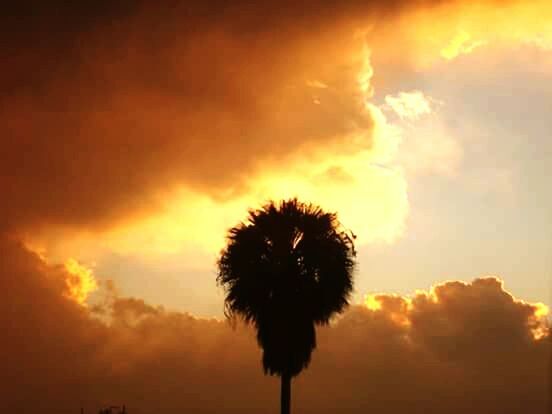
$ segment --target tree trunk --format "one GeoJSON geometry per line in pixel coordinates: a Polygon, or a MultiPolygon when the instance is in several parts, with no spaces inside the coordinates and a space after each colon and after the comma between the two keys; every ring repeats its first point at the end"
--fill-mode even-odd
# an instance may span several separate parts
{"type": "Polygon", "coordinates": [[[287,374],[281,375],[281,414],[290,414],[291,390],[291,376],[287,374]]]}

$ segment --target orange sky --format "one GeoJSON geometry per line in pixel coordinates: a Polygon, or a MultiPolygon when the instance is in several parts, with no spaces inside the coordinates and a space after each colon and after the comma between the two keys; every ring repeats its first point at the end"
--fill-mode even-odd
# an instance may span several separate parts
{"type": "Polygon", "coordinates": [[[542,360],[549,357],[547,311],[549,285],[552,199],[546,192],[550,158],[548,110],[552,101],[552,7],[548,1],[348,1],[333,4],[278,2],[259,4],[212,2],[160,6],[148,1],[74,5],[34,2],[9,9],[0,21],[6,43],[2,55],[0,188],[5,196],[0,209],[2,328],[11,335],[0,346],[0,354],[9,355],[8,408],[20,413],[37,411],[28,394],[49,410],[68,410],[114,400],[135,401],[133,412],[149,412],[162,400],[164,409],[218,412],[222,403],[231,413],[275,407],[274,384],[261,376],[255,344],[247,330],[229,331],[221,318],[223,297],[215,284],[214,264],[227,229],[245,217],[247,210],[267,200],[298,196],[334,212],[358,236],[359,260],[355,305],[335,326],[323,331],[312,372],[297,380],[300,412],[362,412],[370,407],[386,414],[403,410],[465,412],[470,401],[489,413],[488,400],[500,403],[500,412],[545,412],[546,385],[542,360]],[[342,365],[343,387],[333,382],[332,373],[342,365]],[[443,377],[454,378],[462,389],[450,387],[443,377]],[[434,406],[419,396],[432,392],[434,406]],[[197,396],[212,393],[208,404],[197,396]]]}

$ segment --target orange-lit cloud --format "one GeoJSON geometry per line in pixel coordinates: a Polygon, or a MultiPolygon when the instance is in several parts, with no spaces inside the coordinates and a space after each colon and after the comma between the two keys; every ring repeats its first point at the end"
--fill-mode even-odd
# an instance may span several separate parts
{"type": "Polygon", "coordinates": [[[549,23],[552,17],[552,8],[549,2],[545,0],[530,1],[511,0],[498,3],[494,1],[473,2],[465,1],[445,1],[434,4],[434,7],[419,7],[402,14],[395,19],[380,22],[370,33],[370,38],[375,46],[374,57],[379,62],[398,63],[420,70],[444,60],[449,61],[482,48],[500,48],[510,50],[524,44],[531,44],[548,49],[552,43],[552,31],[549,23]],[[392,47],[399,41],[402,47],[392,47]]]}
{"type": "MultiPolygon", "coordinates": [[[[268,412],[277,408],[277,383],[262,376],[253,332],[241,327],[234,331],[222,321],[201,319],[110,292],[105,302],[89,303],[99,283],[81,256],[105,250],[144,256],[186,250],[182,258],[201,268],[200,255],[212,255],[221,245],[226,229],[242,218],[247,209],[270,198],[300,197],[337,212],[342,222],[359,236],[358,243],[393,242],[403,234],[409,209],[408,180],[413,174],[456,174],[464,153],[450,129],[440,120],[436,100],[421,92],[391,92],[382,108],[371,101],[378,86],[387,81],[393,63],[418,70],[486,48],[532,43],[543,48],[551,48],[551,8],[548,2],[509,2],[498,9],[495,2],[429,1],[377,3],[349,1],[336,3],[211,4],[168,7],[95,2],[95,6],[35,2],[34,8],[3,16],[0,30],[8,40],[1,52],[3,67],[0,122],[3,127],[0,156],[0,232],[10,230],[43,253],[34,255],[20,245],[0,239],[0,326],[6,334],[0,344],[0,355],[7,356],[3,370],[3,410],[7,412],[73,412],[83,405],[89,412],[115,402],[126,402],[132,412],[268,412]],[[51,256],[65,265],[50,265],[43,258],[51,256]]],[[[479,279],[471,283],[447,282],[409,297],[381,294],[367,297],[367,305],[354,306],[330,328],[321,330],[312,368],[299,378],[294,392],[295,409],[304,413],[417,412],[464,412],[545,413],[549,388],[544,361],[551,356],[546,306],[516,300],[497,279],[479,279]]]]}
{"type": "MultiPolygon", "coordinates": [[[[84,308],[65,295],[67,270],[59,266],[51,266],[19,244],[2,239],[0,243],[0,259],[4,266],[0,278],[0,289],[11,292],[0,303],[0,328],[8,333],[0,343],[0,353],[6,357],[0,382],[3,390],[2,406],[9,412],[72,412],[82,407],[93,413],[101,406],[124,403],[134,413],[187,411],[213,413],[224,411],[230,413],[276,412],[278,407],[278,381],[263,376],[254,332],[241,326],[234,329],[226,322],[213,319],[200,319],[188,314],[168,311],[135,298],[120,297],[110,290],[108,301],[84,308]],[[102,318],[98,318],[97,310],[103,310],[102,318]]],[[[546,413],[549,390],[546,361],[550,354],[549,329],[542,306],[515,299],[496,278],[481,278],[470,283],[450,281],[437,285],[427,292],[420,291],[408,298],[383,293],[372,297],[377,306],[354,305],[330,327],[318,330],[318,346],[311,365],[294,383],[293,405],[295,410],[307,413],[364,413],[369,407],[385,414],[409,410],[417,412],[445,411],[454,414],[469,411],[517,413],[520,406],[536,414],[546,413]],[[542,335],[533,335],[536,328],[542,335]]]]}
{"type": "Polygon", "coordinates": [[[228,7],[190,5],[173,8],[143,4],[130,9],[104,6],[89,10],[93,16],[80,15],[78,6],[63,6],[41,9],[44,14],[23,15],[17,26],[2,25],[13,30],[13,52],[6,53],[5,92],[1,99],[0,118],[6,130],[2,154],[1,185],[12,201],[3,207],[2,226],[28,230],[41,224],[90,228],[107,227],[159,209],[161,201],[169,199],[172,191],[182,186],[218,201],[244,192],[244,179],[297,153],[307,156],[311,149],[337,143],[346,135],[371,128],[371,118],[365,113],[356,80],[360,62],[356,61],[356,46],[351,29],[342,17],[322,31],[305,28],[328,22],[329,15],[304,16],[307,26],[296,25],[295,12],[266,13],[266,25],[246,18],[247,14],[269,11],[254,5],[228,7]],[[315,105],[312,87],[306,83],[313,78],[329,86],[315,105]],[[110,18],[119,21],[116,26],[104,25],[110,18]],[[37,39],[47,38],[46,46],[37,39]],[[29,24],[24,33],[19,29],[29,24]]]}
{"type": "Polygon", "coordinates": [[[400,325],[411,326],[415,319],[417,313],[422,306],[437,306],[444,315],[448,312],[452,312],[447,317],[457,317],[458,307],[470,307],[470,301],[475,301],[477,306],[504,306],[505,302],[512,302],[517,306],[519,311],[524,310],[523,317],[529,332],[537,339],[548,335],[548,323],[547,319],[549,312],[548,307],[542,303],[528,303],[514,298],[510,293],[505,290],[502,280],[496,277],[477,278],[471,283],[456,281],[443,282],[431,287],[428,291],[417,290],[415,295],[411,297],[401,297],[396,295],[380,294],[370,294],[366,296],[364,304],[370,311],[387,314],[392,320],[400,325]],[[479,303],[482,295],[496,303],[487,304],[479,303]]]}
{"type": "Polygon", "coordinates": [[[463,30],[461,30],[451,39],[450,43],[443,48],[440,53],[443,58],[450,60],[455,58],[462,54],[466,54],[470,53],[478,47],[485,45],[486,41],[481,40],[477,41],[474,41],[469,33],[463,30]]]}
{"type": "MultiPolygon", "coordinates": [[[[35,5],[34,14],[19,6],[11,14],[21,18],[5,21],[2,28],[10,34],[11,46],[4,49],[5,85],[0,102],[0,121],[5,127],[0,163],[0,187],[10,201],[2,206],[0,227],[18,231],[26,239],[34,239],[44,225],[45,239],[68,227],[62,238],[81,237],[76,228],[94,239],[96,230],[103,232],[101,245],[126,250],[170,251],[189,242],[211,251],[220,244],[222,230],[241,217],[243,209],[270,199],[299,194],[338,212],[345,223],[359,234],[359,242],[392,241],[401,236],[408,211],[407,171],[454,175],[463,151],[441,123],[415,127],[430,139],[401,139],[391,123],[385,126],[377,108],[366,105],[378,83],[387,80],[386,64],[405,61],[419,68],[486,46],[530,42],[546,47],[550,40],[550,8],[546,2],[509,1],[498,9],[496,2],[428,1],[382,3],[345,1],[335,5],[291,4],[220,4],[161,7],[145,2],[135,5],[35,5]],[[378,131],[386,130],[386,138],[378,138],[378,131]]],[[[403,116],[430,117],[424,95],[403,95],[398,91],[388,99],[403,116]]]]}
{"type": "Polygon", "coordinates": [[[70,258],[64,264],[67,276],[66,281],[67,289],[68,291],[66,295],[80,304],[84,304],[89,294],[97,289],[98,285],[92,270],[83,265],[74,259],[70,258]]]}
{"type": "MultiPolygon", "coordinates": [[[[72,236],[62,235],[63,240],[56,250],[68,253],[90,250],[90,244],[95,244],[123,254],[136,253],[143,255],[176,253],[185,249],[215,254],[222,246],[228,225],[243,219],[248,209],[267,200],[297,197],[319,204],[332,211],[336,211],[345,226],[354,229],[359,243],[374,242],[392,242],[402,234],[408,211],[408,203],[406,179],[401,169],[390,166],[396,158],[400,138],[377,107],[364,101],[369,98],[369,83],[372,73],[368,53],[357,37],[356,46],[344,59],[348,62],[345,70],[341,69],[323,83],[319,81],[308,81],[308,86],[317,90],[315,96],[322,111],[336,118],[342,113],[345,124],[350,113],[343,112],[344,104],[351,105],[358,118],[332,139],[319,146],[298,143],[299,150],[292,150],[285,156],[279,155],[281,163],[258,165],[251,176],[243,177],[240,181],[241,190],[229,196],[213,197],[209,189],[195,189],[181,185],[178,190],[173,190],[167,199],[158,201],[158,211],[124,225],[119,225],[101,233],[77,234],[72,236]]],[[[35,243],[53,246],[48,240],[52,233],[49,229],[42,239],[37,231],[33,235],[35,243]]]]}

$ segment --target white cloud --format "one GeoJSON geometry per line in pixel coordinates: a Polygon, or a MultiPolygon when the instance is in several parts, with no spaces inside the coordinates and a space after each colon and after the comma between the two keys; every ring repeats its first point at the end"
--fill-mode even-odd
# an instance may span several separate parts
{"type": "Polygon", "coordinates": [[[463,155],[463,150],[459,142],[441,117],[438,109],[444,103],[426,95],[420,91],[416,90],[409,92],[400,92],[395,95],[386,95],[385,104],[380,107],[382,111],[395,113],[399,119],[395,122],[389,122],[381,110],[380,121],[387,133],[399,137],[398,151],[395,158],[395,163],[405,169],[408,173],[417,174],[434,174],[450,176],[455,175],[460,165],[463,155]]]}
{"type": "Polygon", "coordinates": [[[413,121],[417,120],[424,115],[432,113],[432,100],[424,95],[421,91],[413,91],[411,92],[400,92],[396,95],[388,95],[384,98],[386,104],[384,108],[393,110],[398,115],[400,119],[413,121]]]}

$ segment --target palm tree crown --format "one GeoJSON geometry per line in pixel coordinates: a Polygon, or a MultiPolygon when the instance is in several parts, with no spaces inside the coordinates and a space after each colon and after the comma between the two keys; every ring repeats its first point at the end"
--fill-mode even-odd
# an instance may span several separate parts
{"type": "Polygon", "coordinates": [[[254,325],[257,331],[257,340],[263,351],[263,366],[266,373],[291,378],[308,366],[312,352],[316,345],[315,324],[327,324],[334,313],[342,312],[347,305],[353,288],[354,250],[353,237],[341,227],[335,214],[324,212],[321,208],[292,199],[276,204],[272,202],[257,210],[251,210],[247,221],[231,229],[228,234],[228,242],[218,261],[218,282],[226,291],[225,308],[227,316],[241,316],[245,321],[254,325]]]}

